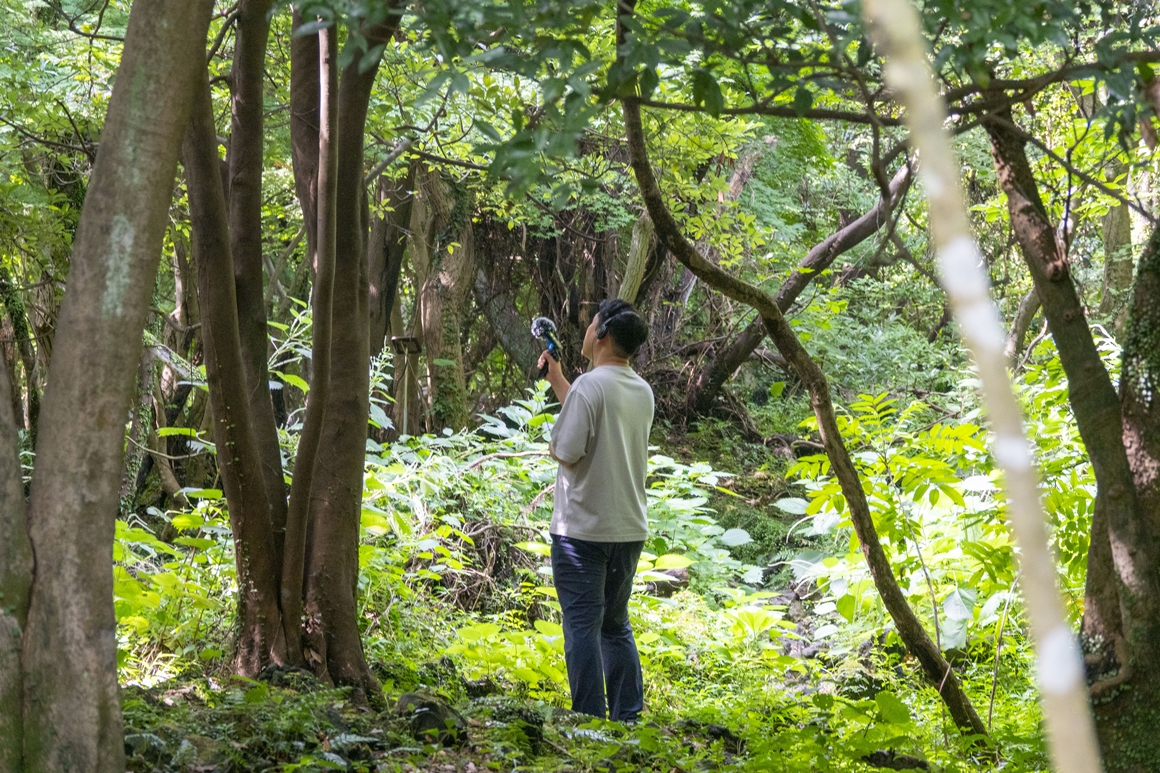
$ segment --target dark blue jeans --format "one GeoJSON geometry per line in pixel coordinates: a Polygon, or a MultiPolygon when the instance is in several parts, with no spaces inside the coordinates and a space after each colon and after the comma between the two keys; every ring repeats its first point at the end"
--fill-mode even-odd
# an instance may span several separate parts
{"type": "Polygon", "coordinates": [[[643,709],[643,685],[640,661],[628,615],[628,602],[643,542],[617,543],[594,542],[552,535],[551,560],[555,585],[563,616],[566,664],[573,703],[571,710],[605,718],[607,689],[607,717],[617,721],[634,721],[643,709]]]}

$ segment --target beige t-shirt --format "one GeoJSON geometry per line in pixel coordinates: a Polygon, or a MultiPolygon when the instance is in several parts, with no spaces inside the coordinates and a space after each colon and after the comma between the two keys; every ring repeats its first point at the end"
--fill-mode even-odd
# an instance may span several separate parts
{"type": "Polygon", "coordinates": [[[654,411],[653,393],[647,382],[627,366],[604,365],[578,377],[569,390],[552,433],[551,445],[556,457],[572,466],[559,465],[554,496],[555,504],[550,529],[551,534],[598,542],[632,542],[645,540],[648,534],[646,488],[648,442],[654,411]]]}

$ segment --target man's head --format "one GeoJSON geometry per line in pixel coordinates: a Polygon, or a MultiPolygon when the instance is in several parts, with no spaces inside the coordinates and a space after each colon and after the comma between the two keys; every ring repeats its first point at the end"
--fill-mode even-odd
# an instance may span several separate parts
{"type": "Polygon", "coordinates": [[[630,303],[619,299],[602,301],[586,332],[582,350],[583,356],[595,363],[598,353],[604,352],[617,358],[630,359],[648,338],[648,326],[630,303]]]}

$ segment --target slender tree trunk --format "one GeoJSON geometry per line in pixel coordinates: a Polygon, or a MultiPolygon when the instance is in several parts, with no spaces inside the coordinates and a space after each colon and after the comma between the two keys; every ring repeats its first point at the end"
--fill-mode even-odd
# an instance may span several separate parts
{"type": "MultiPolygon", "coordinates": [[[[650,164],[641,120],[639,99],[632,95],[622,95],[630,162],[658,237],[683,265],[706,283],[730,297],[754,307],[762,317],[768,334],[808,390],[826,452],[845,498],[852,522],[873,580],[901,638],[920,663],[929,682],[938,688],[952,718],[961,729],[973,735],[986,736],[986,730],[955,674],[915,615],[898,585],[878,538],[862,483],[841,437],[829,393],[829,386],[820,368],[804,349],[773,298],[762,291],[730,275],[700,255],[682,233],[679,225],[668,210],[650,164]]],[[[624,41],[623,15],[633,13],[634,0],[627,0],[619,6],[621,15],[618,19],[618,42],[624,41]]]]}
{"type": "Polygon", "coordinates": [[[945,107],[936,90],[921,18],[910,0],[868,0],[862,8],[876,46],[887,58],[883,70],[887,83],[905,109],[910,144],[923,158],[922,175],[931,215],[931,233],[938,250],[940,275],[981,380],[982,396],[994,437],[993,456],[1003,473],[1008,514],[1020,551],[1021,582],[1038,658],[1037,669],[1053,767],[1060,773],[1095,773],[1101,768],[1082,675],[1081,656],[1066,618],[1057,583],[1057,572],[1040,500],[1038,476],[1023,425],[1021,409],[1007,372],[1001,322],[990,296],[989,279],[984,260],[971,234],[967,207],[960,187],[961,164],[954,154],[945,107]]]}
{"type": "MultiPolygon", "coordinates": [[[[307,242],[307,256],[315,256],[317,247],[317,186],[320,119],[319,41],[317,36],[294,34],[291,39],[290,135],[295,188],[302,210],[307,242]]],[[[296,31],[303,21],[296,6],[292,22],[296,31]]]]}
{"type": "Polygon", "coordinates": [[[266,665],[286,660],[279,602],[278,560],[259,446],[255,436],[238,323],[235,277],[227,223],[227,212],[217,162],[217,142],[206,71],[202,69],[183,153],[189,194],[193,253],[198,272],[203,344],[218,463],[234,538],[237,573],[239,633],[236,645],[235,668],[240,674],[253,677],[266,665]]]}
{"type": "MultiPolygon", "coordinates": [[[[1131,212],[1127,205],[1118,204],[1109,209],[1102,222],[1102,238],[1104,253],[1104,266],[1101,298],[1099,306],[1099,314],[1105,317],[1114,316],[1117,322],[1122,321],[1119,311],[1125,307],[1126,295],[1132,284],[1134,258],[1132,250],[1131,212]]],[[[1125,171],[1122,164],[1112,164],[1111,171],[1117,176],[1125,171]]]]}
{"type": "MultiPolygon", "coordinates": [[[[352,686],[363,696],[378,700],[380,689],[365,660],[357,618],[358,545],[369,412],[369,284],[367,260],[368,218],[364,182],[364,133],[371,91],[379,63],[360,71],[358,56],[342,73],[338,93],[338,148],[337,201],[341,202],[336,217],[336,280],[333,297],[333,332],[331,384],[321,445],[327,452],[317,458],[311,490],[310,535],[308,541],[305,606],[308,659],[333,683],[352,686]]],[[[363,32],[371,47],[388,42],[396,31],[402,8],[401,2],[393,2],[388,20],[363,32]]]]}
{"type": "Polygon", "coordinates": [[[33,334],[20,291],[13,287],[9,274],[5,269],[0,276],[0,298],[11,322],[15,347],[19,354],[21,363],[24,369],[28,401],[27,426],[32,444],[35,445],[36,429],[39,414],[40,396],[37,362],[37,355],[33,345],[33,334]]]}
{"type": "Polygon", "coordinates": [[[1024,341],[1032,321],[1041,307],[1038,292],[1033,288],[1021,299],[1009,330],[1004,349],[1004,354],[1010,364],[1014,365],[1023,351],[1024,341]]]}
{"type": "Polygon", "coordinates": [[[424,351],[427,364],[428,398],[434,431],[446,428],[458,430],[466,426],[469,419],[460,332],[463,307],[473,284],[472,266],[474,262],[473,231],[464,194],[451,192],[439,173],[433,171],[424,176],[421,182],[422,229],[412,235],[418,262],[425,264],[419,291],[424,351]]]}
{"type": "Polygon", "coordinates": [[[311,378],[303,430],[300,435],[290,495],[281,595],[288,656],[294,660],[300,657],[306,543],[312,484],[329,399],[332,353],[337,197],[338,138],[337,133],[338,102],[337,29],[330,27],[319,32],[320,103],[319,164],[317,179],[317,249],[314,260],[311,378]]]}
{"type": "Polygon", "coordinates": [[[264,105],[265,63],[270,24],[269,15],[273,0],[241,0],[239,4],[232,75],[233,87],[231,132],[229,152],[229,236],[234,265],[238,324],[255,440],[261,455],[263,475],[275,545],[275,571],[279,574],[287,504],[277,427],[269,386],[268,357],[269,336],[263,282],[262,219],[262,173],[264,162],[264,105]]]}
{"type": "Polygon", "coordinates": [[[1011,222],[1033,280],[1068,380],[1068,394],[1077,426],[1091,460],[1097,482],[1096,525],[1107,527],[1107,534],[1092,532],[1093,544],[1109,539],[1110,549],[1106,552],[1098,544],[1089,558],[1111,557],[1114,572],[1098,566],[1089,571],[1085,629],[1089,649],[1111,654],[1122,636],[1130,659],[1141,664],[1154,662],[1160,642],[1160,578],[1155,570],[1158,558],[1154,524],[1143,514],[1126,449],[1120,401],[1097,350],[1065,256],[1045,211],[1019,134],[1008,111],[996,111],[997,118],[983,121],[990,138],[999,182],[1007,197],[1011,222]],[[1117,612],[1098,608],[1115,597],[1111,589],[1093,585],[1116,577],[1121,630],[1097,630],[1094,621],[1115,621],[1117,612]]]}
{"type": "Polygon", "coordinates": [[[412,163],[405,176],[397,180],[380,179],[379,185],[383,193],[383,202],[390,211],[376,221],[377,228],[372,227],[371,248],[368,258],[368,271],[370,279],[370,350],[372,356],[377,356],[385,347],[393,307],[396,300],[400,273],[406,250],[408,233],[414,197],[413,190],[418,163],[412,163]]]}
{"type": "Polygon", "coordinates": [[[0,376],[0,770],[6,773],[22,771],[23,743],[23,678],[21,662],[21,638],[26,623],[32,579],[33,559],[29,538],[15,419],[10,400],[11,392],[8,367],[0,376]]]}
{"type": "Polygon", "coordinates": [[[36,467],[29,505],[29,534],[36,561],[23,641],[24,711],[24,770],[45,773],[60,771],[124,772],[125,766],[117,677],[111,558],[124,444],[124,420],[129,408],[149,300],[158,266],[182,135],[188,122],[190,98],[199,68],[204,71],[204,43],[212,4],[204,0],[139,0],[132,6],[123,54],[75,240],[39,430],[36,467]],[[77,424],[75,407],[84,405],[90,420],[77,424]]]}

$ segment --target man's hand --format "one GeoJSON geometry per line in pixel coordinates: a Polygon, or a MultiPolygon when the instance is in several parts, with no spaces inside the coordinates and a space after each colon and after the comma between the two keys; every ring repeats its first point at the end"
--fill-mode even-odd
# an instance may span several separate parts
{"type": "Polygon", "coordinates": [[[571,384],[565,377],[562,371],[560,363],[545,350],[541,355],[537,366],[542,370],[546,364],[548,369],[545,377],[550,384],[559,402],[563,403],[570,388],[571,384]]]}

